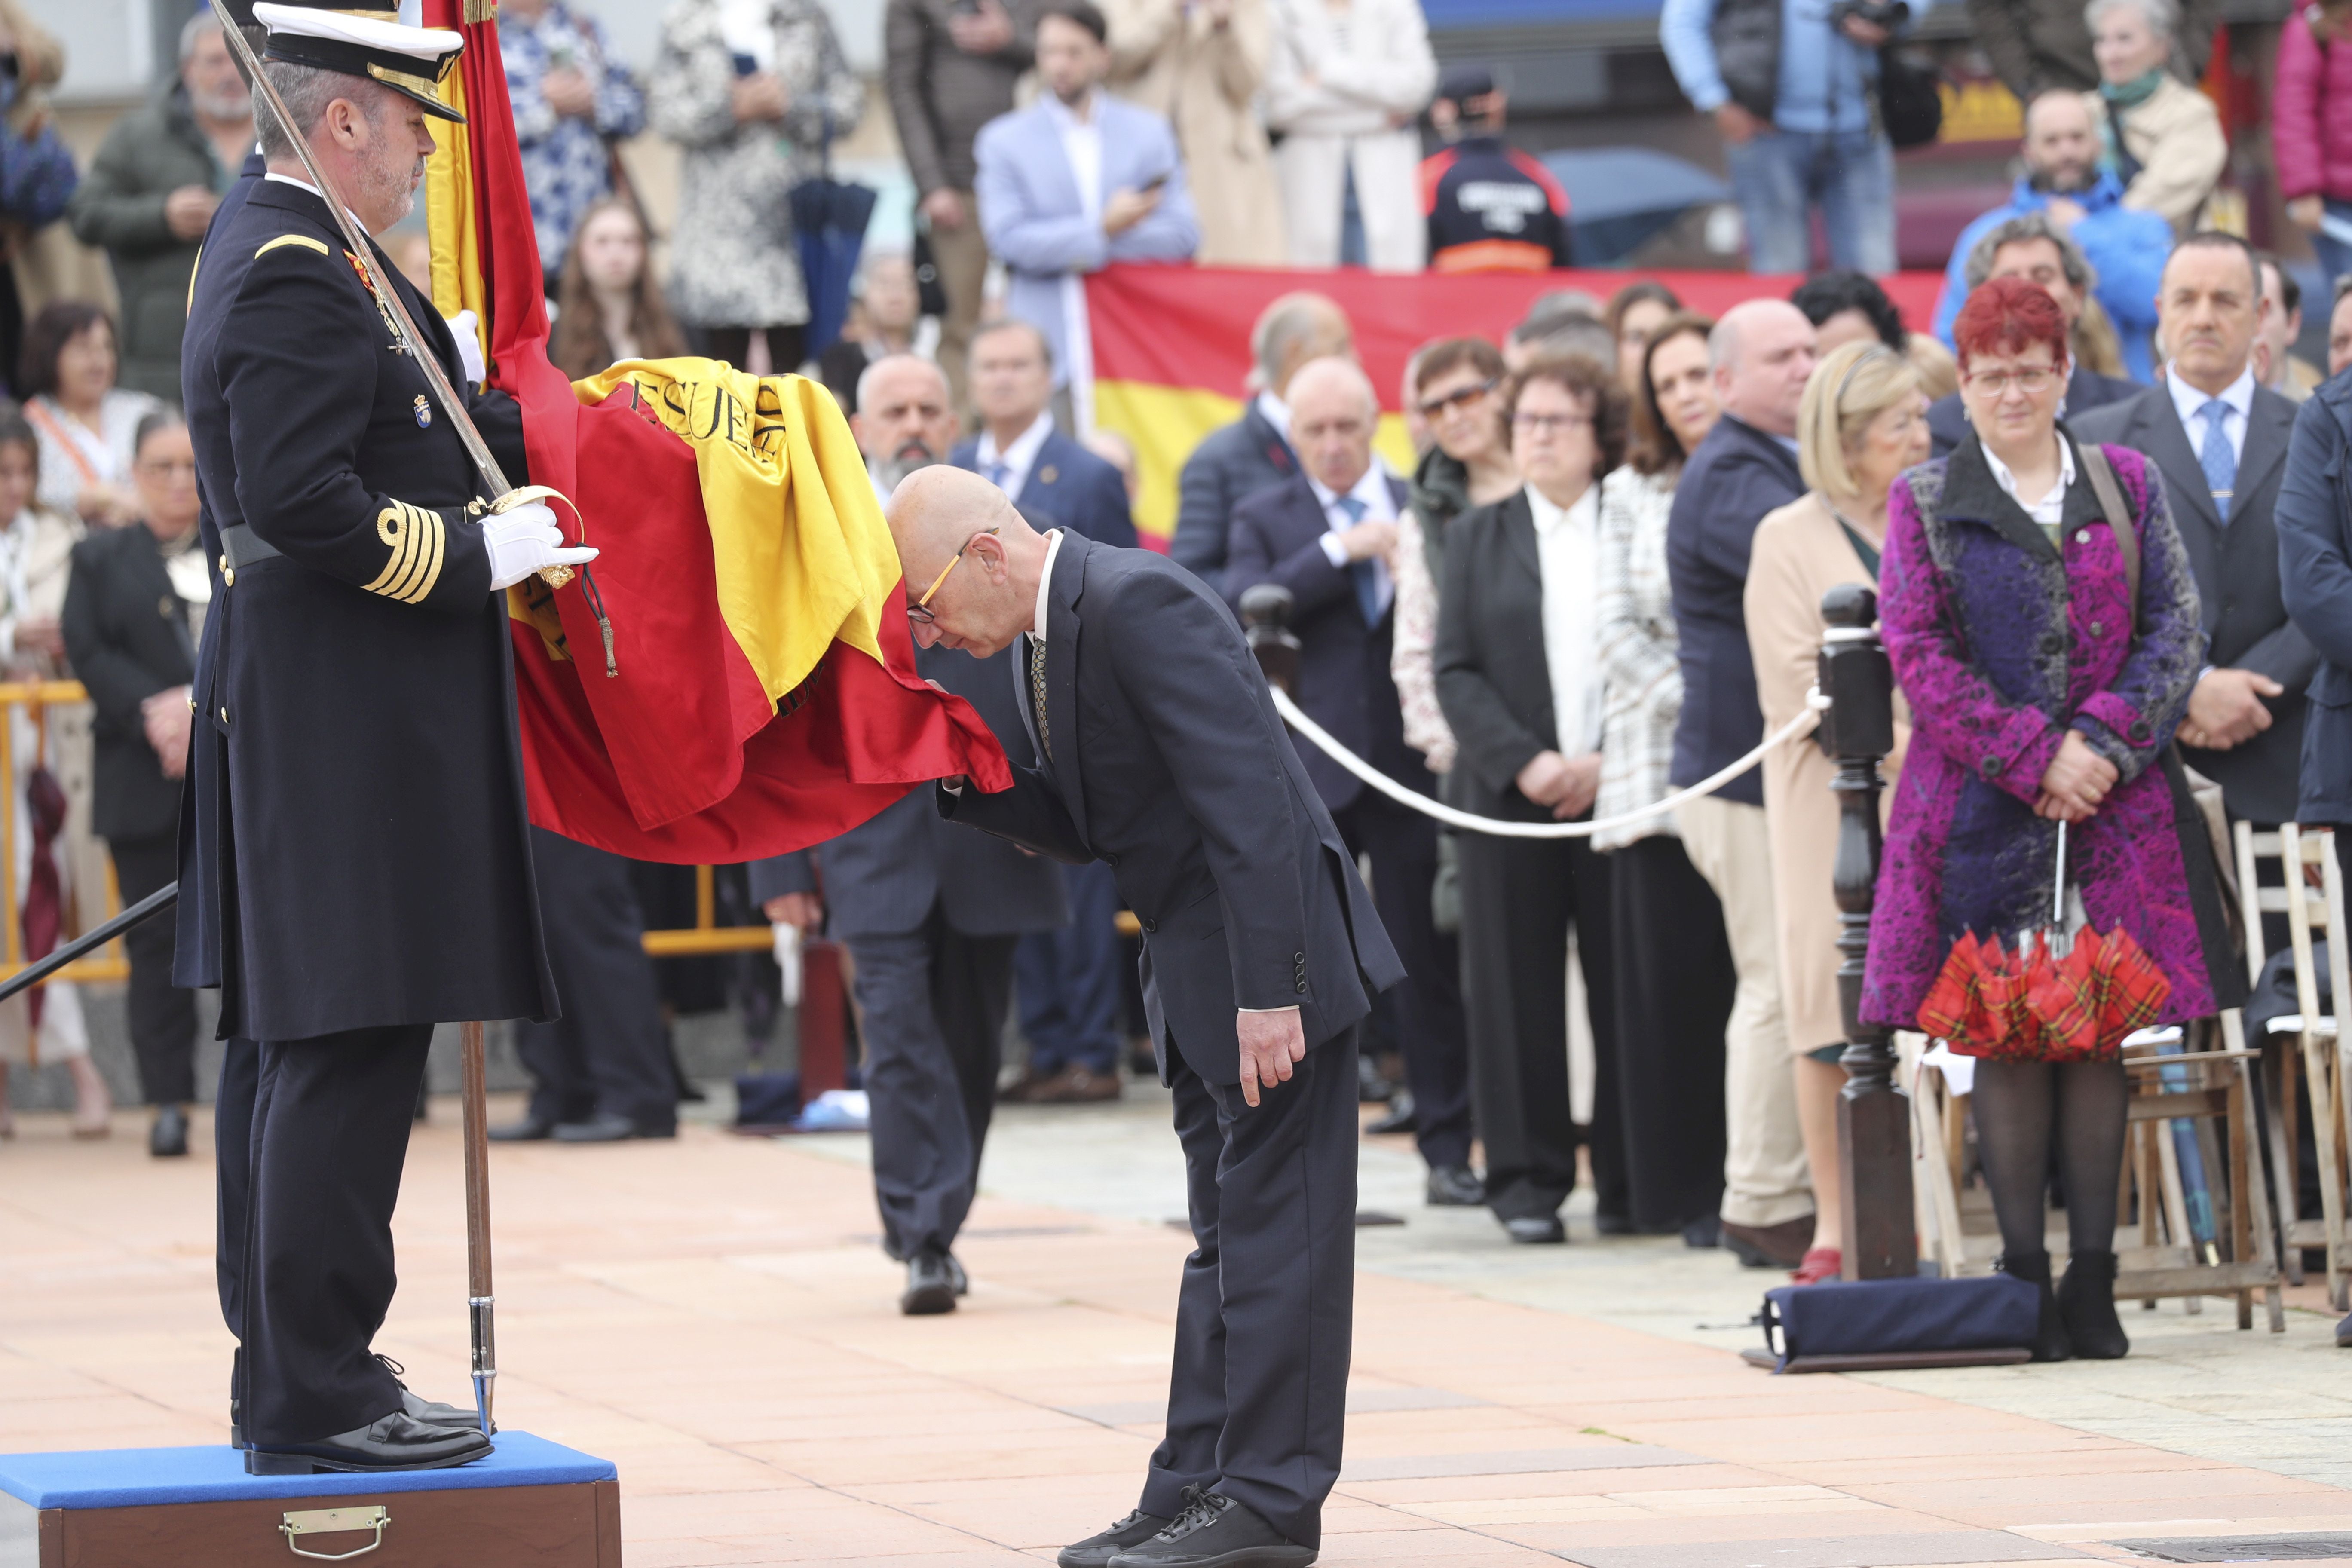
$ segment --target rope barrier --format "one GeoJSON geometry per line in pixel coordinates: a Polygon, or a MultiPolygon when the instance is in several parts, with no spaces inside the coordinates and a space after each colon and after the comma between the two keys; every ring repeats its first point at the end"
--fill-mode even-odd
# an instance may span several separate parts
{"type": "Polygon", "coordinates": [[[1818,688],[1808,693],[1807,709],[1743,757],[1699,783],[1636,810],[1587,822],[1538,824],[1501,820],[1474,815],[1445,805],[1392,780],[1349,750],[1305,713],[1278,685],[1269,687],[1276,710],[1290,726],[1357,778],[1396,801],[1455,828],[1495,836],[1537,839],[1581,838],[1669,814],[1683,805],[1715,793],[1758,763],[1770,750],[1807,735],[1831,704],[1818,688]]]}

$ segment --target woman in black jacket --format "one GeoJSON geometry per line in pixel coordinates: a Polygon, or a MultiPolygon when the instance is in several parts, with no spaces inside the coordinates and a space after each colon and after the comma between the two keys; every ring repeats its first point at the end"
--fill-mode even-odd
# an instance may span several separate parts
{"type": "MultiPolygon", "coordinates": [[[[1434,657],[1438,697],[1457,744],[1450,798],[1476,815],[1531,823],[1588,818],[1600,783],[1602,693],[1598,642],[1598,481],[1623,455],[1628,403],[1611,368],[1574,354],[1531,363],[1507,384],[1504,415],[1525,489],[1507,500],[1464,513],[1449,527],[1434,657]]],[[[1588,1132],[1602,1230],[1627,1229],[1628,1196],[1619,1125],[1608,862],[1583,839],[1531,840],[1466,832],[1459,837],[1464,981],[1476,1123],[1486,1145],[1487,1203],[1516,1243],[1563,1242],[1558,1210],[1574,1186],[1579,1131],[1570,1111],[1564,952],[1571,930],[1577,936],[1595,1051],[1594,1121],[1588,1132]]]]}
{"type": "MultiPolygon", "coordinates": [[[[186,425],[176,412],[157,412],[142,421],[133,442],[132,479],[143,521],[94,532],[77,545],[61,620],[68,656],[95,708],[94,829],[108,844],[126,908],[176,879],[180,791],[192,729],[188,701],[197,636],[211,591],[197,533],[198,499],[193,450],[186,425]]],[[[186,1105],[194,1099],[194,1061],[197,1020],[193,993],[173,986],[173,922],[149,920],[128,936],[130,1026],[145,1099],[158,1109],[149,1146],[159,1156],[186,1153],[186,1105]]]]}

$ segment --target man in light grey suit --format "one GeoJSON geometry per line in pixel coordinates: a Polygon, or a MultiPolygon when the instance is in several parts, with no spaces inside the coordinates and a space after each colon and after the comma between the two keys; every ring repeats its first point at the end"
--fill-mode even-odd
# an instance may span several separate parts
{"type": "Polygon", "coordinates": [[[2317,650],[2288,616],[2282,592],[2278,540],[2273,519],[2296,412],[2294,403],[2255,383],[2251,359],[2262,318],[2262,275],[2252,249],[2233,236],[2201,232],[2180,243],[2165,267],[2158,302],[2161,339],[2170,354],[2162,383],[2127,402],[2100,407],[2070,423],[2077,438],[2117,444],[2147,454],[2158,465],[2198,586],[2210,663],[2194,689],[2179,736],[2188,765],[2221,784],[2231,816],[2264,825],[2294,820],[2305,710],[2305,690],[2318,668],[2317,650]]]}
{"type": "MultiPolygon", "coordinates": [[[[772,919],[806,929],[820,922],[852,950],[866,1037],[873,1171],[887,1253],[908,1265],[901,1310],[911,1316],[952,1311],[967,1280],[951,1247],[970,1206],[992,1107],[1016,942],[1022,934],[1058,928],[1067,918],[1058,867],[1006,843],[952,826],[938,816],[929,789],[918,789],[856,828],[813,849],[751,863],[751,892],[772,919]]],[[[867,367],[854,426],[871,465],[889,472],[927,453],[943,458],[954,436],[944,376],[935,364],[895,355],[867,367]]],[[[918,672],[972,703],[1017,764],[1034,757],[1015,702],[1015,672],[1009,653],[979,661],[919,647],[918,672]]]]}

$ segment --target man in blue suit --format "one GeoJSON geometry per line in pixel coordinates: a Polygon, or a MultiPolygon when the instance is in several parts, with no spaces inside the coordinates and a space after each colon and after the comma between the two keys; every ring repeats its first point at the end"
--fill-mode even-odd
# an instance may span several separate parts
{"type": "MultiPolygon", "coordinates": [[[[1102,544],[1132,549],[1137,542],[1123,480],[1115,468],[1057,429],[1051,410],[1053,359],[1043,332],[1024,322],[1008,320],[982,330],[971,343],[969,378],[983,426],[980,437],[956,447],[950,459],[957,467],[978,472],[1042,527],[1063,527],[1102,544]]],[[[1119,1095],[1120,945],[1115,925],[1119,901],[1111,867],[1095,862],[1063,868],[1071,917],[1066,926],[1024,936],[1017,950],[1015,971],[1022,1030],[1032,1050],[1026,1076],[1004,1098],[1031,1104],[1108,1100],[1119,1095]]]]}
{"type": "Polygon", "coordinates": [[[1106,18],[1089,0],[1049,0],[1036,21],[1036,69],[1045,89],[1033,107],[992,120],[975,139],[975,193],[981,225],[992,253],[1003,259],[1011,277],[1007,311],[1038,329],[1051,351],[1054,383],[1066,416],[1071,363],[1088,359],[1082,276],[1115,261],[1189,261],[1198,245],[1198,228],[1179,151],[1167,119],[1097,90],[1110,63],[1106,18]]]}

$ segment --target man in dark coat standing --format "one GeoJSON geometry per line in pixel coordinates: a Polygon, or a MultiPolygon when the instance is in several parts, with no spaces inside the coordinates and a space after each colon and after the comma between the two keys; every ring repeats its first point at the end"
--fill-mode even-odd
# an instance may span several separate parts
{"type": "Polygon", "coordinates": [[[1186,1159],[1195,1248],[1182,1274],[1167,1428],[1135,1512],[1059,1555],[1064,1568],[1148,1568],[1212,1560],[1229,1568],[1305,1568],[1319,1550],[1321,1506],[1339,1471],[1352,1304],[1357,1036],[1373,996],[1403,974],[1344,843],[1297,756],[1237,624],[1218,596],[1160,555],[1100,546],[1060,529],[1041,537],[992,486],[955,469],[917,473],[895,492],[888,514],[909,585],[917,642],[987,657],[1015,647],[1026,719],[1042,764],[1013,769],[1013,787],[992,796],[945,780],[938,802],[947,816],[1067,863],[1106,859],[1142,928],[1145,1007],[1186,1159]]]}
{"type": "MultiPolygon", "coordinates": [[[[555,1015],[556,1002],[539,937],[502,589],[547,566],[581,563],[543,506],[486,516],[481,479],[373,290],[395,288],[452,381],[465,374],[447,327],[373,244],[356,257],[298,155],[299,135],[353,216],[377,233],[406,216],[432,140],[428,116],[455,117],[424,90],[450,51],[451,35],[398,26],[396,6],[296,6],[270,33],[268,68],[297,124],[263,126],[269,177],[215,235],[194,292],[183,370],[210,557],[225,561],[192,697],[199,719],[183,803],[177,980],[223,989],[221,1034],[260,1041],[244,1262],[242,1412],[251,1471],[382,1470],[462,1463],[487,1449],[481,1433],[417,1418],[393,1372],[368,1349],[394,1289],[390,1220],[426,1051],[436,1022],[555,1015]]],[[[523,469],[519,409],[502,395],[476,395],[470,412],[511,474],[523,469]]]]}
{"type": "Polygon", "coordinates": [[[2297,410],[2292,402],[2255,382],[2251,358],[2262,319],[2261,269],[2252,250],[2234,236],[2207,233],[2182,241],[2166,264],[2158,301],[2163,340],[2173,353],[2163,382],[2133,399],[2069,421],[2078,439],[2121,445],[2149,456],[2158,466],[2197,584],[2209,662],[2194,689],[2179,735],[2187,764],[2221,784],[2231,816],[2267,826],[2294,819],[2307,686],[2320,666],[2317,649],[2288,616],[2281,582],[2279,539],[2273,519],[2297,410]]]}

